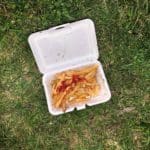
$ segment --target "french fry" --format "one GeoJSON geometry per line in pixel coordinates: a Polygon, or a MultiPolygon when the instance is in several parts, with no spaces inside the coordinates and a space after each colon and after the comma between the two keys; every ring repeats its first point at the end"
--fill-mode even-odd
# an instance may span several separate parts
{"type": "Polygon", "coordinates": [[[96,75],[97,73],[98,65],[96,64],[90,66],[74,70],[70,70],[61,72],[62,73],[57,73],[54,80],[51,83],[52,88],[51,89],[52,94],[53,102],[54,107],[61,109],[65,112],[68,107],[78,103],[84,103],[92,97],[96,96],[99,94],[100,86],[97,81],[96,75]]]}

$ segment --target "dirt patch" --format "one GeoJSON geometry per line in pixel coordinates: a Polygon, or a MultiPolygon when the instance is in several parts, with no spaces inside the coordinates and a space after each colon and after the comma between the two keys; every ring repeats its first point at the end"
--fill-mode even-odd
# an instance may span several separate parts
{"type": "Polygon", "coordinates": [[[145,96],[144,94],[144,100],[145,102],[149,102],[150,100],[150,94],[146,94],[145,96]]]}
{"type": "Polygon", "coordinates": [[[110,138],[116,137],[119,131],[120,131],[121,125],[119,122],[115,122],[117,123],[114,123],[110,125],[108,125],[105,129],[106,132],[105,132],[107,136],[108,137],[112,137],[110,138]]]}
{"type": "Polygon", "coordinates": [[[106,142],[107,146],[106,144],[107,149],[110,149],[115,148],[115,150],[124,150],[122,148],[117,141],[110,139],[109,138],[106,142]]]}
{"type": "Polygon", "coordinates": [[[89,132],[86,128],[83,132],[83,136],[89,141],[91,140],[91,136],[90,131],[89,132]]]}
{"type": "Polygon", "coordinates": [[[142,134],[138,131],[134,131],[133,134],[133,141],[136,146],[137,150],[140,150],[142,147],[141,143],[142,139],[142,134]]]}
{"type": "Polygon", "coordinates": [[[75,134],[71,136],[70,139],[70,150],[76,150],[77,148],[82,146],[83,144],[81,138],[76,134],[75,134]]]}
{"type": "Polygon", "coordinates": [[[2,97],[2,101],[8,101],[6,102],[10,101],[8,102],[12,101],[15,101],[19,99],[20,97],[14,94],[13,91],[6,90],[1,93],[3,98],[2,97]]]}

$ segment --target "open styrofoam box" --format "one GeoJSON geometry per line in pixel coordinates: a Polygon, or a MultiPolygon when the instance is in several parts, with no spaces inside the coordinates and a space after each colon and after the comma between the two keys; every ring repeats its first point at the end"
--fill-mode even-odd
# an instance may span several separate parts
{"type": "Polygon", "coordinates": [[[86,102],[88,103],[77,104],[68,108],[65,112],[71,112],[76,108],[77,110],[84,109],[88,106],[96,105],[108,101],[111,97],[111,93],[101,64],[98,60],[99,55],[94,24],[92,20],[88,19],[83,20],[58,26],[42,31],[34,33],[30,35],[28,40],[40,72],[43,74],[43,84],[46,96],[49,112],[53,115],[57,115],[65,113],[62,110],[54,108],[52,104],[51,90],[51,86],[50,82],[53,80],[56,73],[71,69],[77,69],[86,66],[94,64],[98,64],[97,80],[99,83],[101,88],[98,96],[91,99],[86,102]]]}

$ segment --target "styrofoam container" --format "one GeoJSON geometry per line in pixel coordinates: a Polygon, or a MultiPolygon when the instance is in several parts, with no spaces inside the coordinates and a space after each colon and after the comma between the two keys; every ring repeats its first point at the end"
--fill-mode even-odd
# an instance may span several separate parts
{"type": "Polygon", "coordinates": [[[85,109],[86,105],[90,106],[99,104],[110,100],[111,96],[110,90],[107,81],[101,64],[98,60],[99,56],[97,43],[95,29],[93,21],[89,19],[85,19],[83,20],[58,26],[49,29],[31,34],[28,39],[31,48],[37,64],[40,71],[43,75],[43,84],[46,96],[49,112],[53,115],[59,115],[65,113],[60,109],[54,108],[52,104],[51,89],[51,82],[54,78],[55,74],[64,71],[72,69],[76,69],[91,65],[96,63],[99,67],[98,66],[97,79],[99,84],[101,88],[98,96],[91,99],[86,102],[88,103],[82,103],[71,106],[65,112],[72,112],[75,108],[78,110],[85,109]]]}

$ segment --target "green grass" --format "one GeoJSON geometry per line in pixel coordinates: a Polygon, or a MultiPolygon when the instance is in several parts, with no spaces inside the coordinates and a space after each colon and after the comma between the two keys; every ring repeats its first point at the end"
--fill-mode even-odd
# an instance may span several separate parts
{"type": "Polygon", "coordinates": [[[64,0],[36,0],[32,1],[22,0],[4,0],[0,2],[0,149],[5,150],[13,150],[24,149],[31,150],[35,149],[61,150],[122,150],[148,150],[150,146],[150,99],[149,95],[150,61],[150,7],[147,0],[64,0]],[[112,99],[108,102],[97,106],[89,107],[85,110],[77,111],[56,117],[50,115],[48,111],[42,83],[42,76],[39,72],[27,41],[28,36],[33,32],[43,30],[57,25],[82,19],[90,18],[95,22],[97,35],[98,44],[100,51],[100,61],[102,62],[112,93],[112,99]]]}

